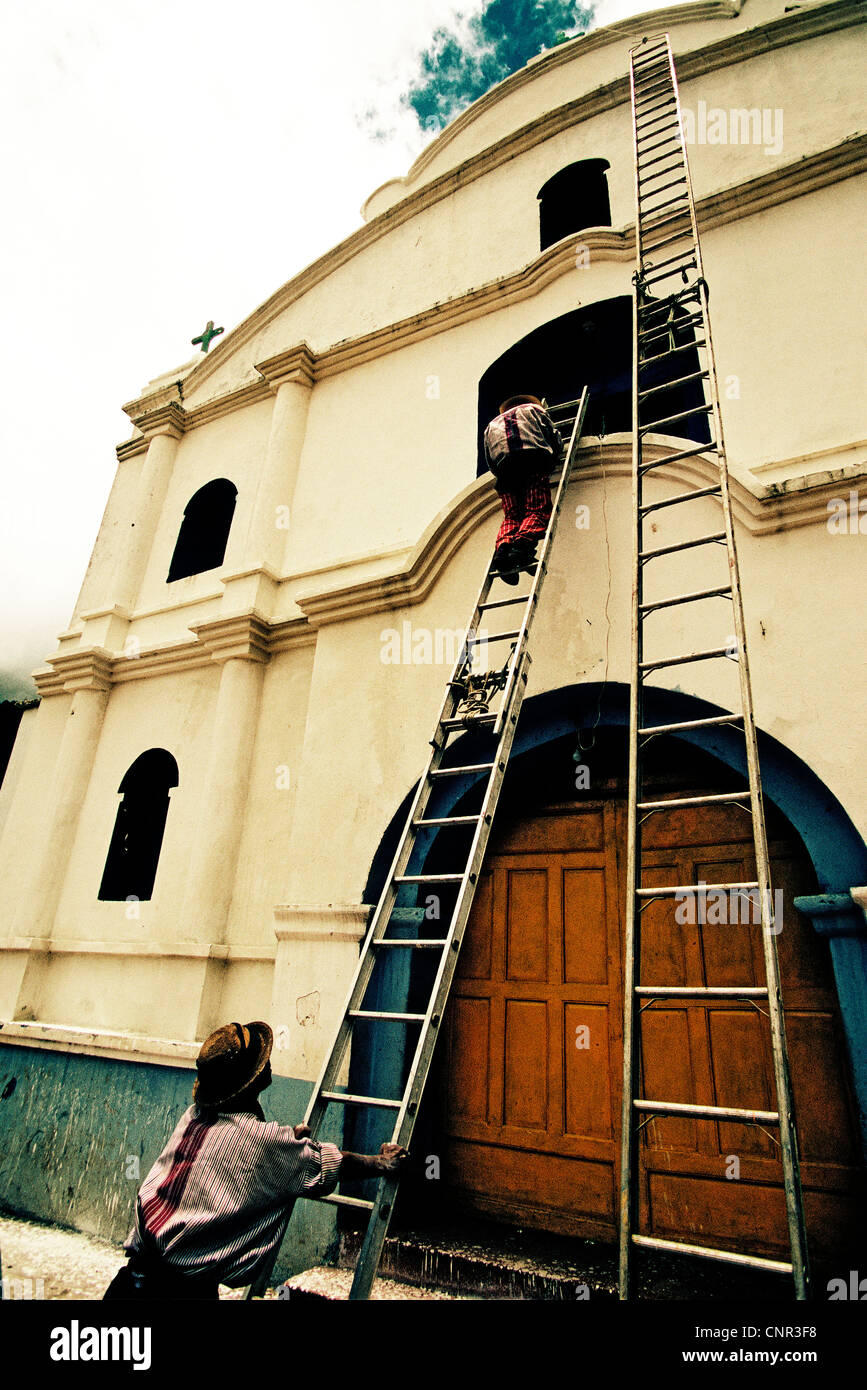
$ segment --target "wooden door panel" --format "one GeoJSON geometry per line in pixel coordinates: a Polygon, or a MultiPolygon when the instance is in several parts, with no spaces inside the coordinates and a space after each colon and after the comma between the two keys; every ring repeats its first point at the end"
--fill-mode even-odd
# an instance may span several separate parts
{"type": "Polygon", "coordinates": [[[545,1132],[548,1127],[548,1081],[549,1023],[547,1001],[537,999],[506,999],[505,1004],[504,1033],[503,1124],[522,1130],[537,1129],[545,1132]]]}
{"type": "Polygon", "coordinates": [[[610,1024],[608,1007],[593,1004],[567,1003],[564,1007],[563,1105],[565,1134],[577,1139],[588,1138],[603,1140],[613,1140],[611,1081],[610,1024]]]}
{"type": "Polygon", "coordinates": [[[605,933],[599,929],[599,923],[606,922],[607,912],[605,869],[600,866],[563,868],[562,885],[565,918],[563,977],[566,984],[608,986],[608,944],[605,933]]]}
{"type": "Polygon", "coordinates": [[[548,956],[549,935],[548,926],[548,871],[543,867],[537,869],[507,869],[507,904],[505,928],[505,978],[510,981],[547,982],[549,969],[548,956]]]}
{"type": "MultiPolygon", "coordinates": [[[[489,848],[445,1022],[448,1082],[444,1093],[445,1177],[462,1204],[502,1219],[562,1232],[614,1239],[622,1053],[622,935],[625,805],[611,801],[546,812],[503,828],[489,848]]],[[[795,911],[793,897],[813,887],[802,847],[775,834],[770,846],[773,882],[782,895],[781,929],[776,939],[781,968],[811,1242],[818,1252],[842,1248],[863,1204],[863,1184],[827,949],[795,911]]],[[[641,1133],[640,1228],[659,1235],[779,1254],[786,1242],[778,1147],[756,1126],[663,1116],[649,1121],[641,1133]]],[[[658,1001],[642,1013],[644,1094],[654,1099],[775,1109],[768,1019],[746,1002],[658,1001]]],[[[644,983],[729,985],[765,983],[761,935],[749,903],[735,904],[737,920],[678,920],[677,903],[663,899],[647,905],[641,917],[641,978],[644,983]]],[[[735,807],[687,808],[650,819],[645,826],[644,884],[749,882],[755,875],[749,818],[735,807]]]]}

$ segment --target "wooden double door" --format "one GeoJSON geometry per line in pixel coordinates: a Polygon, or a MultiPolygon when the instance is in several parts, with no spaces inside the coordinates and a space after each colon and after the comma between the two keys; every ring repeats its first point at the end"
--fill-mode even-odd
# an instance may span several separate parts
{"type": "MultiPolygon", "coordinates": [[[[440,1059],[440,1117],[444,1178],[460,1208],[512,1223],[606,1240],[616,1238],[622,1051],[622,923],[625,892],[625,804],[615,796],[595,802],[547,808],[528,819],[507,820],[490,844],[452,989],[440,1059]]],[[[786,822],[769,818],[772,873],[782,897],[782,928],[777,937],[800,1141],[809,1236],[814,1257],[835,1258],[863,1239],[864,1188],[828,948],[793,906],[795,895],[813,890],[812,865],[786,822]]],[[[775,1254],[787,1249],[781,1167],[773,1139],[755,1127],[713,1120],[653,1119],[641,1132],[640,1229],[656,1235],[775,1254]]],[[[643,1094],[649,1098],[776,1109],[767,1018],[748,1002],[665,1001],[643,1013],[643,1094]]],[[[677,921],[677,904],[658,900],[642,914],[641,982],[693,985],[764,984],[760,926],[677,921]]],[[[735,807],[687,808],[652,817],[645,828],[644,883],[745,882],[755,878],[748,818],[735,807]]]]}

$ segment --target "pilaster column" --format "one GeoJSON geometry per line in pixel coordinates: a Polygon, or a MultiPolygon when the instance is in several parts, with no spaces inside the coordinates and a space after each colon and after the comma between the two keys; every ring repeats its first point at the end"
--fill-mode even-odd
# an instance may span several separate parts
{"type": "Polygon", "coordinates": [[[14,935],[50,936],[78,824],[79,814],[86,794],[111,685],[110,660],[106,652],[92,651],[78,653],[54,662],[64,676],[64,689],[73,693],[51,782],[45,793],[46,815],[40,826],[34,828],[37,838],[30,871],[22,888],[14,935]]]}
{"type": "Polygon", "coordinates": [[[142,462],[133,513],[129,520],[128,541],[124,548],[122,559],[111,580],[111,593],[105,595],[105,601],[131,612],[136,604],[177,454],[178,442],[184,431],[185,412],[178,400],[160,400],[139,414],[133,415],[134,423],[149,440],[148,450],[142,462]]]}
{"type": "Polygon", "coordinates": [[[205,783],[187,881],[180,924],[182,935],[213,944],[224,939],[233,890],[247,798],[253,751],[257,729],[264,667],[268,657],[266,625],[253,615],[243,615],[199,625],[193,629],[200,640],[211,648],[213,659],[222,663],[205,783]]]}
{"type": "Polygon", "coordinates": [[[809,918],[815,931],[828,940],[852,1076],[864,1155],[867,1159],[867,925],[863,903],[858,897],[866,892],[864,888],[854,886],[849,893],[828,893],[794,898],[795,907],[809,918]]]}
{"type": "Polygon", "coordinates": [[[287,520],[291,526],[291,513],[315,374],[315,359],[306,342],[256,366],[275,394],[268,445],[253,508],[247,542],[245,566],[266,566],[277,572],[281,568],[287,532],[287,520]]]}

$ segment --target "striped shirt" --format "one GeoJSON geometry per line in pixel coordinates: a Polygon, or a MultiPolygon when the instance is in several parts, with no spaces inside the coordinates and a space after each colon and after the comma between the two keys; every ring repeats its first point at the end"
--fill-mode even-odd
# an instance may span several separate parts
{"type": "Polygon", "coordinates": [[[484,445],[486,461],[492,472],[496,473],[502,461],[511,455],[527,450],[536,450],[553,454],[552,462],[564,453],[563,441],[546,410],[541,405],[523,404],[512,408],[497,416],[487,427],[484,434],[484,445]]]}
{"type": "Polygon", "coordinates": [[[184,1114],[141,1187],[136,1200],[135,1225],[124,1246],[131,1253],[156,1254],[178,1274],[212,1275],[221,1283],[235,1286],[252,1282],[260,1264],[279,1246],[295,1197],[306,1193],[324,1195],[335,1189],[343,1156],[334,1144],[296,1138],[291,1127],[260,1120],[248,1112],[205,1114],[192,1105],[184,1114]]]}

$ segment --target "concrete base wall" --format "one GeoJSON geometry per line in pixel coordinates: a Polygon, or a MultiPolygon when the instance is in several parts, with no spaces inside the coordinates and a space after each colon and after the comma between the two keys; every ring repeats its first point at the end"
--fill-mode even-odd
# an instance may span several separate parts
{"type": "MultiPolygon", "coordinates": [[[[189,1069],[104,1059],[32,1048],[0,1046],[0,1207],[9,1213],[57,1223],[122,1243],[130,1231],[135,1194],[190,1100],[194,1073],[189,1069]]],[[[278,1279],[325,1261],[337,1237],[334,1210],[308,1200],[297,1203],[275,1272],[278,1279]]],[[[311,1083],[278,1076],[262,1099],[267,1118],[295,1124],[301,1120],[311,1091],[311,1083]]],[[[322,1135],[340,1141],[340,1135],[322,1135]]]]}

